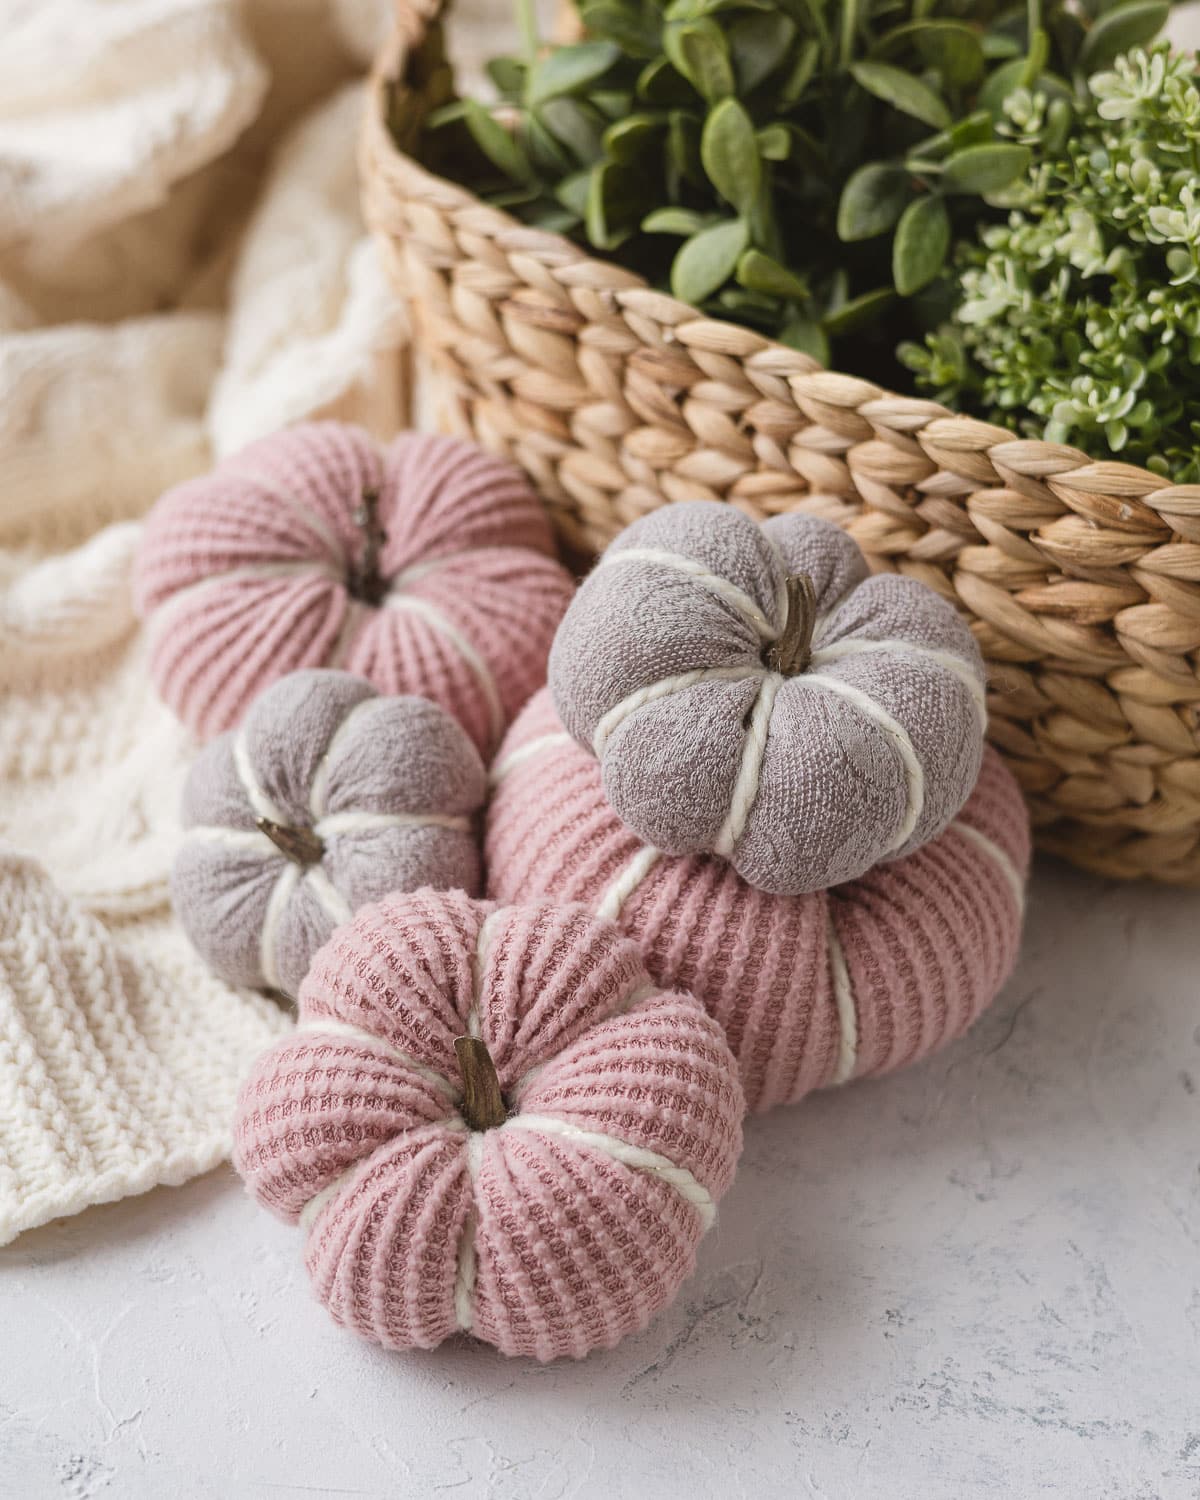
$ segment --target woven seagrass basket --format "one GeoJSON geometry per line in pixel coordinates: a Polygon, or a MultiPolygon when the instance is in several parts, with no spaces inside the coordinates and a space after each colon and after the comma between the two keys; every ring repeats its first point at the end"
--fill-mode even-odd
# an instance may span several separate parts
{"type": "Polygon", "coordinates": [[[427,113],[451,93],[439,0],[399,0],[396,31],[377,62],[362,143],[365,213],[382,242],[393,283],[411,306],[417,343],[447,380],[452,422],[531,473],[569,550],[592,555],[629,521],[665,503],[696,497],[725,500],[758,517],[796,509],[824,514],[848,528],[877,568],[900,570],[932,585],[966,612],[991,669],[990,732],[1027,794],[1041,846],[1108,875],[1200,884],[1200,486],[1170,486],[1144,470],[1039,442],[832,371],[747,329],[710,319],[557,236],[529,229],[408,157],[427,113]]]}

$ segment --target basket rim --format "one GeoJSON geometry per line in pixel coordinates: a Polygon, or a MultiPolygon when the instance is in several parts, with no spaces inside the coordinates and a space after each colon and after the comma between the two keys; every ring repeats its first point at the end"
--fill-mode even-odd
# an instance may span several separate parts
{"type": "Polygon", "coordinates": [[[899,404],[909,413],[903,431],[925,435],[947,450],[973,454],[983,451],[1027,475],[1091,492],[1116,503],[1115,524],[1133,529],[1139,520],[1169,532],[1174,529],[1164,511],[1200,517],[1200,484],[1175,484],[1144,468],[1111,458],[1097,459],[1072,446],[1024,436],[969,414],[956,412],[931,399],[891,389],[820,364],[810,356],[737,323],[711,318],[666,292],[651,287],[643,277],[591,253],[559,233],[527,226],[503,210],[486,203],[467,187],[433,172],[398,146],[387,127],[389,91],[412,92],[406,77],[409,56],[431,27],[446,14],[451,0],[394,0],[394,25],[372,68],[359,143],[364,179],[372,169],[404,191],[438,206],[463,212],[502,250],[530,255],[547,268],[586,267],[586,286],[619,307],[650,312],[684,344],[740,360],[768,361],[772,371],[808,398],[858,406],[886,399],[894,414],[899,404]]]}

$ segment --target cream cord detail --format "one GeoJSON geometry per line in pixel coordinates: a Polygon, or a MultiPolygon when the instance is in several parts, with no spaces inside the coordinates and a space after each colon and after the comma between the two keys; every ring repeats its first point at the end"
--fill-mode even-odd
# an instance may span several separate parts
{"type": "Polygon", "coordinates": [[[384,608],[406,610],[424,620],[453,647],[475,678],[488,708],[491,739],[493,746],[500,741],[504,728],[504,713],[496,683],[486,662],[473,645],[439,608],[428,601],[411,595],[390,593],[384,602],[384,608]]]}
{"type": "Polygon", "coordinates": [[[752,711],[744,742],[742,756],[727,815],[717,835],[713,846],[716,853],[727,859],[732,855],[742,835],[758,794],[762,768],[768,741],[771,719],[777,694],[784,681],[778,673],[767,673],[764,677],[752,711]]]}
{"type": "Polygon", "coordinates": [[[518,1114],[510,1117],[500,1129],[504,1131],[526,1131],[557,1138],[600,1151],[616,1161],[634,1170],[652,1173],[666,1183],[697,1210],[705,1229],[710,1227],[715,1217],[715,1207],[708,1191],[687,1169],[677,1166],[664,1156],[609,1135],[586,1130],[554,1117],[518,1114]]]}

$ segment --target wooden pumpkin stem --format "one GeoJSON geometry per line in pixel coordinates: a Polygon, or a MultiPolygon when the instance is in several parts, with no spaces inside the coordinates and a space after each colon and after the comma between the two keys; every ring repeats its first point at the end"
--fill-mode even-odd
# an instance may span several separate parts
{"type": "Polygon", "coordinates": [[[360,562],[352,568],[349,584],[350,591],[354,596],[371,605],[379,605],[387,591],[387,584],[379,570],[379,559],[387,536],[378,519],[378,493],[372,489],[364,492],[361,503],[352,514],[353,522],[364,531],[364,545],[360,562]]]}
{"type": "Polygon", "coordinates": [[[268,837],[285,856],[299,865],[310,865],[319,862],[324,852],[324,845],[319,836],[311,829],[281,824],[264,817],[257,817],[256,827],[268,837]]]}
{"type": "Polygon", "coordinates": [[[778,638],[769,645],[765,658],[768,668],[785,676],[795,676],[805,671],[810,663],[812,651],[812,640],[816,615],[816,599],[814,585],[808,574],[793,574],[786,577],[786,612],[782,630],[778,638]]]}
{"type": "Polygon", "coordinates": [[[454,1042],[463,1083],[463,1097],[460,1109],[463,1118],[470,1129],[483,1131],[503,1125],[508,1116],[508,1111],[502,1094],[496,1069],[488,1049],[481,1038],[460,1035],[454,1042]]]}

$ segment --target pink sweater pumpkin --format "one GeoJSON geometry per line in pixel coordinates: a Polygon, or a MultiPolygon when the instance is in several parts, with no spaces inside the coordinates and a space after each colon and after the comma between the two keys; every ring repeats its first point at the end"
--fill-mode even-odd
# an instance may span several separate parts
{"type": "Polygon", "coordinates": [[[573,591],[570,577],[556,561],[549,523],[536,495],[515,468],[462,440],[406,433],[383,449],[363,430],[333,421],[295,426],[249,446],[202,477],[180,484],[162,496],[146,523],[135,583],[138,612],[153,623],[152,673],[164,700],[204,739],[237,725],[251,701],[270,683],[298,668],[337,666],[366,678],[383,693],[424,695],[449,710],[484,753],[495,748],[512,716],[544,680],[551,639],[573,591]]]}
{"type": "Polygon", "coordinates": [[[454,892],[418,891],[365,907],[318,952],[300,989],[298,1030],[259,1059],[241,1090],[235,1125],[235,1164],[256,1198],[281,1218],[307,1228],[306,1260],[317,1295],[338,1322],[390,1348],[432,1347],[458,1331],[469,1332],[510,1355],[578,1357],[640,1328],[676,1294],[733,1173],[741,1142],[742,1097],[735,1065],[719,1028],[690,995],[664,992],[649,979],[635,944],[579,906],[495,907],[454,892]]]}
{"type": "Polygon", "coordinates": [[[751,1111],[796,1101],[811,1090],[906,1066],[963,1033],[1001,988],[1017,956],[1030,848],[1028,817],[1017,785],[994,751],[986,750],[979,784],[948,830],[926,846],[840,887],[797,896],[768,894],[746,884],[727,863],[713,856],[674,857],[658,854],[625,827],[604,799],[599,763],[566,734],[545,691],[538,693],[514,724],[496,760],[485,847],[489,894],[502,901],[526,901],[548,896],[585,903],[636,939],[656,980],[694,993],[726,1031],[751,1111]]]}

